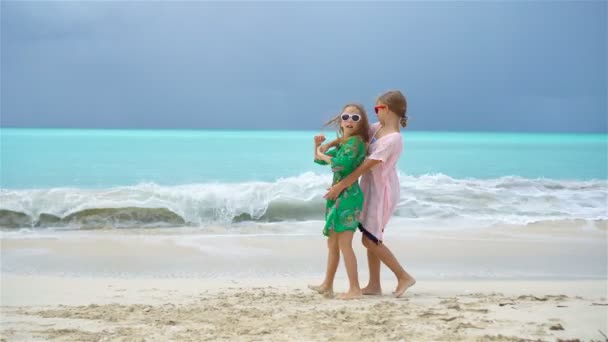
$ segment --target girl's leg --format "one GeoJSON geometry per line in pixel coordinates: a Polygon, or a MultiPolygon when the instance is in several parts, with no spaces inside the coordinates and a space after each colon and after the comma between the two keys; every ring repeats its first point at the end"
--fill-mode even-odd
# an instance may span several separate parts
{"type": "Polygon", "coordinates": [[[367,250],[372,253],[394,273],[398,280],[398,284],[394,292],[393,292],[396,297],[402,296],[405,291],[416,283],[415,279],[411,275],[406,272],[392,253],[384,243],[381,243],[377,245],[372,241],[364,237],[363,239],[363,243],[367,250]]]}
{"type": "MultiPolygon", "coordinates": [[[[368,249],[367,251],[367,255],[369,271],[369,279],[368,283],[366,287],[362,288],[362,293],[365,295],[381,295],[382,293],[381,285],[380,280],[380,266],[381,268],[380,260],[373,252],[368,249]]],[[[362,241],[365,246],[365,241],[367,238],[363,234],[362,241]]]]}
{"type": "Polygon", "coordinates": [[[333,296],[333,285],[336,272],[338,267],[339,261],[339,252],[338,237],[336,232],[330,231],[329,234],[330,234],[327,241],[328,253],[328,257],[326,273],[325,279],[322,284],[317,286],[309,285],[308,287],[313,290],[327,296],[333,296]]]}
{"type": "Polygon", "coordinates": [[[341,299],[352,299],[360,297],[362,295],[358,280],[357,263],[355,254],[352,245],[354,233],[353,231],[345,231],[337,234],[338,236],[338,241],[340,250],[343,256],[346,269],[349,280],[349,290],[341,296],[341,299]]]}

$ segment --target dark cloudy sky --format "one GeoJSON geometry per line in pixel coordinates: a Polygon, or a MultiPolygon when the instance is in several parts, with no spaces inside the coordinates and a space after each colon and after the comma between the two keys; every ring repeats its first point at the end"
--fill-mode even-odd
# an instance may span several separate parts
{"type": "Polygon", "coordinates": [[[361,102],[371,111],[375,97],[387,89],[400,88],[409,99],[412,130],[581,132],[607,132],[607,24],[608,8],[606,1],[545,1],[343,2],[231,2],[1,1],[1,126],[8,127],[190,128],[263,129],[315,129],[346,102],[361,102]]]}

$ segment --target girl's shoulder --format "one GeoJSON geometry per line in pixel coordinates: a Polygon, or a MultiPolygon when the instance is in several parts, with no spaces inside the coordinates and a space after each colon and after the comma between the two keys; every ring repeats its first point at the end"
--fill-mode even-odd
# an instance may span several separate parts
{"type": "Polygon", "coordinates": [[[387,143],[392,144],[402,144],[403,142],[403,137],[401,133],[402,132],[393,132],[383,136],[381,140],[383,140],[387,143]]]}
{"type": "Polygon", "coordinates": [[[380,122],[378,122],[371,124],[369,127],[369,136],[372,137],[376,131],[380,128],[380,122]]]}
{"type": "Polygon", "coordinates": [[[397,150],[401,150],[403,147],[403,137],[401,133],[402,132],[396,132],[388,134],[380,139],[383,145],[384,145],[393,149],[397,150]]]}

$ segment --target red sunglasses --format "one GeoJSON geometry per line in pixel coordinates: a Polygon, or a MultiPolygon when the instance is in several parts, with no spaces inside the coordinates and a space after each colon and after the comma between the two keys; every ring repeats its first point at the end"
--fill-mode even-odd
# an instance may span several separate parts
{"type": "Polygon", "coordinates": [[[379,106],[375,106],[374,109],[376,114],[378,114],[379,109],[383,109],[388,107],[384,105],[377,105],[379,106]]]}

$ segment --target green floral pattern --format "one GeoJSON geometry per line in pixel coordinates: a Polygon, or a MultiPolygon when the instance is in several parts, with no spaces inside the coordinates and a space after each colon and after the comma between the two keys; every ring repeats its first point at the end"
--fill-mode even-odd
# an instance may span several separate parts
{"type": "MultiPolygon", "coordinates": [[[[356,231],[359,223],[359,218],[363,205],[363,193],[358,183],[358,181],[343,191],[335,201],[327,200],[325,217],[326,223],[322,233],[327,237],[332,229],[334,232],[352,231],[356,231]]],[[[332,184],[336,184],[355,170],[366,159],[366,145],[360,137],[356,136],[350,138],[344,143],[335,148],[326,152],[326,155],[331,157],[331,166],[333,173],[333,180],[332,184]]],[[[316,164],[327,165],[325,161],[315,160],[316,164]]]]}

